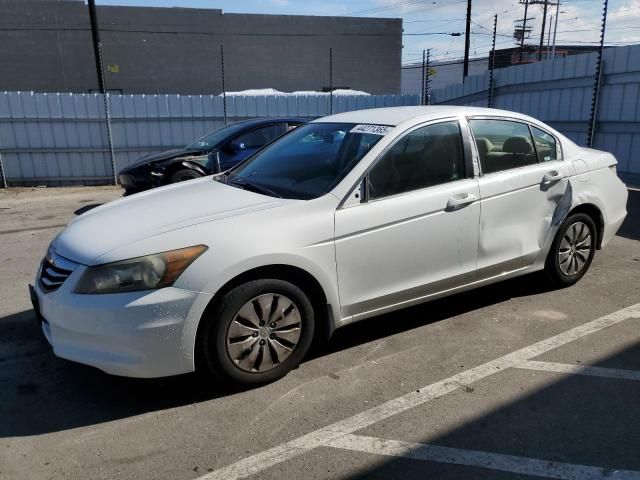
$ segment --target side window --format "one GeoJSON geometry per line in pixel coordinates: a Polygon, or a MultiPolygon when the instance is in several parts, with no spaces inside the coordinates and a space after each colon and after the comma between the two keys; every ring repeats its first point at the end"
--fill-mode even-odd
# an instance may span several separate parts
{"type": "Polygon", "coordinates": [[[485,120],[477,119],[469,122],[475,138],[483,173],[491,173],[520,167],[537,163],[537,160],[528,124],[506,120],[485,120]]]}
{"type": "Polygon", "coordinates": [[[556,141],[554,137],[539,129],[532,126],[532,131],[539,162],[544,162],[556,160],[558,159],[558,151],[556,141]]]}
{"type": "Polygon", "coordinates": [[[259,148],[270,142],[284,133],[286,127],[284,123],[271,125],[254,129],[237,137],[234,141],[238,143],[243,143],[246,149],[259,148]]]}
{"type": "Polygon", "coordinates": [[[369,199],[376,199],[440,184],[464,178],[464,159],[462,139],[458,122],[452,121],[427,126],[417,129],[403,137],[391,147],[372,169],[368,176],[369,199]]]}

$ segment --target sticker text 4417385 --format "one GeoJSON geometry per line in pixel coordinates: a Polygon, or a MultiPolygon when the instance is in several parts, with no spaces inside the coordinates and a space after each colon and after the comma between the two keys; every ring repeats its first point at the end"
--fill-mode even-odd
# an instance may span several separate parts
{"type": "Polygon", "coordinates": [[[350,133],[356,133],[371,134],[383,136],[387,134],[393,127],[381,125],[358,124],[350,130],[350,133]]]}

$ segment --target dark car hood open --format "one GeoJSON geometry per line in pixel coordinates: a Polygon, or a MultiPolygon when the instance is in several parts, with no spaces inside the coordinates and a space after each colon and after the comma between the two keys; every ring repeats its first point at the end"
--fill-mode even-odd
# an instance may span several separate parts
{"type": "Polygon", "coordinates": [[[193,149],[177,148],[147,155],[136,162],[126,167],[123,171],[131,169],[147,164],[152,164],[184,156],[202,155],[208,152],[193,149]]]}

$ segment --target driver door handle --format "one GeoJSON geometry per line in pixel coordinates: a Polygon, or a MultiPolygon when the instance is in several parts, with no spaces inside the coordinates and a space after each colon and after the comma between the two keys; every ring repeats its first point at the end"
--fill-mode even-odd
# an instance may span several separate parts
{"type": "Polygon", "coordinates": [[[553,170],[548,172],[543,176],[542,181],[543,184],[550,184],[550,183],[558,181],[564,178],[564,175],[560,172],[556,170],[553,170]]]}
{"type": "Polygon", "coordinates": [[[449,199],[447,203],[446,211],[453,211],[459,209],[476,201],[478,199],[475,195],[468,193],[464,193],[453,196],[449,199]]]}

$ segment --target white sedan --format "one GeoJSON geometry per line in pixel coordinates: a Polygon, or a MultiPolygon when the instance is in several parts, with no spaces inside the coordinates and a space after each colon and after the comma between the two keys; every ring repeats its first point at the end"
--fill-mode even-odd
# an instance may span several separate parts
{"type": "Polygon", "coordinates": [[[260,384],[278,379],[300,363],[315,337],[328,338],[336,328],[383,313],[543,269],[549,282],[560,287],[575,284],[586,272],[596,251],[611,240],[626,216],[627,189],[616,175],[616,160],[611,154],[579,147],[557,131],[532,118],[512,112],[480,108],[433,106],[362,110],[325,117],[295,129],[228,172],[139,194],[104,205],[76,218],[53,240],[32,288],[32,298],[45,335],[57,356],[93,366],[112,374],[137,377],[167,376],[199,370],[236,384],[260,384]]]}

